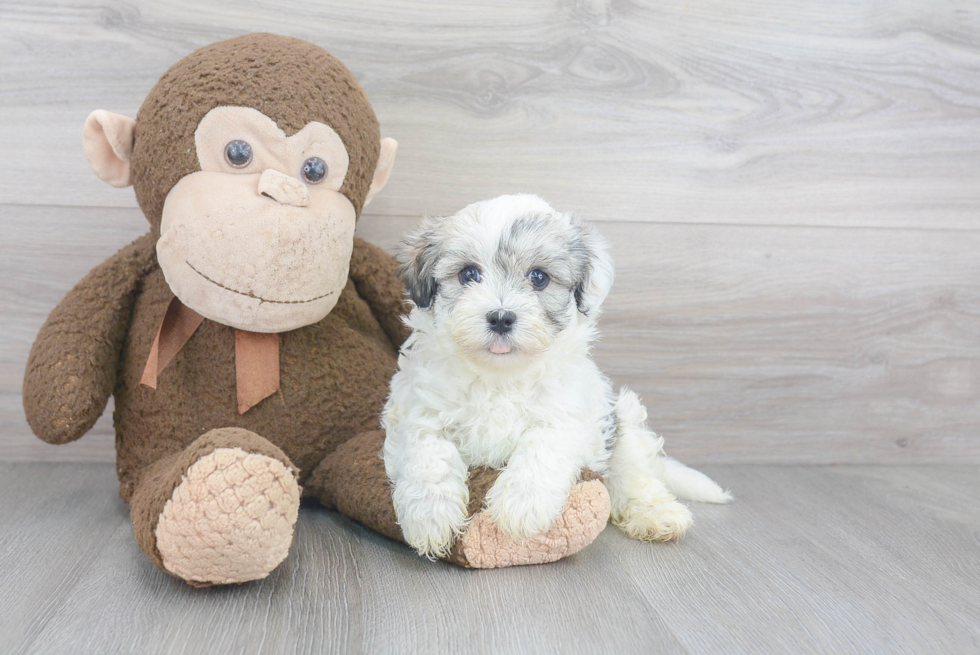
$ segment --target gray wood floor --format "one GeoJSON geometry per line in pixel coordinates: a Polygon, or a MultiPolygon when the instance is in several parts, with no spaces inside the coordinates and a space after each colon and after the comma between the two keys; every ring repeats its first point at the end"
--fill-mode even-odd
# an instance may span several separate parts
{"type": "Polygon", "coordinates": [[[704,469],[738,495],[732,506],[695,506],[696,527],[681,544],[655,545],[632,542],[610,526],[587,551],[557,564],[495,571],[466,571],[416,558],[407,549],[317,506],[302,509],[292,555],[267,580],[237,587],[195,590],[159,572],[137,551],[125,505],[115,497],[114,468],[108,464],[0,463],[0,652],[5,653],[534,653],[975,653],[980,652],[980,466],[714,466],[704,469]]]}

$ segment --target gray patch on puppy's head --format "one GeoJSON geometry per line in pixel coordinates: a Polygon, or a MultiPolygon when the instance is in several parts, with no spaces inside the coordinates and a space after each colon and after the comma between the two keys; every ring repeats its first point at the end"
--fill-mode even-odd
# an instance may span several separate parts
{"type": "MultiPolygon", "coordinates": [[[[591,225],[568,215],[553,212],[532,212],[514,219],[508,229],[502,234],[496,258],[499,265],[515,272],[529,270],[535,267],[545,270],[555,282],[571,290],[577,309],[586,316],[600,307],[610,289],[613,279],[613,264],[605,241],[591,225]]],[[[564,327],[568,322],[556,319],[560,309],[551,302],[544,307],[548,319],[564,327]]]]}

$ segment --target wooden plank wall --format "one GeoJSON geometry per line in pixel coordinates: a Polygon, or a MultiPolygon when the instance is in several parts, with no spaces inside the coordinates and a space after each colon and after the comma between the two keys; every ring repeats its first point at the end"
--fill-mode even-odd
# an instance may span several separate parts
{"type": "Polygon", "coordinates": [[[52,448],[33,439],[23,419],[20,397],[24,361],[35,333],[54,304],[87,270],[146,229],[131,190],[110,189],[88,172],[79,143],[80,126],[90,109],[104,108],[130,115],[166,67],[199,46],[249,31],[272,31],[307,38],[339,55],[363,82],[387,134],[401,143],[393,179],[358,228],[368,238],[388,248],[423,214],[449,213],[471,201],[513,191],[536,191],[558,206],[600,223],[618,260],[618,283],[607,305],[598,359],[614,380],[639,390],[671,452],[692,462],[980,462],[980,5],[973,0],[679,2],[385,0],[365,2],[270,0],[170,2],[6,0],[0,5],[0,413],[0,459],[111,460],[111,422],[105,417],[89,437],[71,446],[52,448]]]}

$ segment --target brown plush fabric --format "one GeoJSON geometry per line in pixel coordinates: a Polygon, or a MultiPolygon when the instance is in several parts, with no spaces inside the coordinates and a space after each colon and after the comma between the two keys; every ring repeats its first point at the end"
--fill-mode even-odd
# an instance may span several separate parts
{"type": "Polygon", "coordinates": [[[165,570],[156,542],[155,533],[158,520],[166,502],[170,500],[174,490],[181,482],[187,470],[202,457],[219,448],[238,448],[246,452],[264,455],[279,460],[295,473],[299,473],[282,451],[267,440],[252,432],[238,428],[223,428],[209,431],[198,438],[185,449],[158,460],[143,471],[130,503],[131,517],[138,545],[151,561],[162,570],[165,570]]]}
{"type": "Polygon", "coordinates": [[[171,189],[183,175],[199,170],[194,139],[194,130],[207,112],[217,106],[242,106],[255,108],[274,120],[287,136],[292,136],[311,121],[321,122],[333,128],[344,142],[350,157],[349,169],[341,193],[348,196],[358,216],[372,180],[380,148],[380,129],[372,108],[358,82],[344,64],[321,48],[300,39],[257,32],[206,46],[185,57],[165,73],[148,95],[138,113],[132,160],[132,177],[138,202],[150,222],[153,234],[158,234],[164,200],[171,189]]]}
{"type": "MultiPolygon", "coordinates": [[[[383,431],[377,430],[364,433],[348,441],[326,457],[307,482],[308,493],[318,498],[324,506],[333,508],[390,538],[404,542],[394,509],[389,486],[382,457],[382,451],[385,435],[383,431]]],[[[467,511],[469,517],[482,510],[485,497],[500,472],[490,468],[471,469],[468,482],[470,497],[467,511]]]]}
{"type": "Polygon", "coordinates": [[[402,319],[411,310],[402,284],[392,285],[389,280],[395,278],[400,280],[397,261],[378,247],[355,237],[355,247],[351,257],[349,276],[354,282],[358,294],[369,304],[375,317],[397,349],[409,336],[410,330],[402,319]]]}
{"type": "MultiPolygon", "coordinates": [[[[600,475],[588,469],[583,469],[570,502],[555,528],[542,538],[526,544],[518,544],[502,536],[491,526],[480,526],[477,534],[470,534],[477,521],[457,540],[446,561],[467,568],[493,568],[495,560],[501,552],[507,556],[506,565],[553,561],[584,548],[605,527],[609,513],[609,500],[600,475]]],[[[404,542],[395,512],[381,454],[385,436],[383,431],[368,431],[346,442],[327,457],[308,479],[306,493],[316,497],[326,506],[337,510],[387,537],[404,542]]],[[[468,482],[470,497],[467,509],[468,516],[475,517],[483,511],[486,496],[501,471],[486,467],[470,469],[468,482]]]]}
{"type": "Polygon", "coordinates": [[[380,412],[396,362],[396,351],[407,334],[400,320],[406,310],[394,260],[381,250],[355,238],[348,281],[334,309],[318,323],[280,334],[280,390],[239,416],[236,396],[235,331],[212,321],[205,321],[160,375],[156,390],[139,384],[161,318],[173,297],[156,260],[155,245],[165,198],[178,179],[199,169],[193,133],[202,117],[215,106],[251,106],[271,118],[289,136],[313,121],[326,123],[340,135],[351,161],[342,189],[358,215],[372,180],[380,148],[380,133],[375,115],[358,83],[344,65],[321,48],[297,39],[266,34],[253,34],[204,47],[174,65],[150,92],[138,114],[132,157],[132,177],[138,199],[152,231],[95,269],[62,300],[39,333],[31,353],[24,382],[24,408],[32,428],[44,440],[58,444],[80,438],[102,414],[110,393],[114,394],[120,497],[133,503],[134,526],[142,548],[159,565],[153,527],[180,477],[222,429],[244,430],[276,450],[276,457],[295,464],[301,480],[310,474],[327,453],[354,436],[378,426],[380,412]]]}
{"type": "MultiPolygon", "coordinates": [[[[234,329],[206,320],[160,375],[156,391],[139,384],[156,331],[173,296],[158,267],[143,279],[142,290],[133,307],[132,321],[119,363],[119,376],[115,391],[118,470],[121,484],[120,495],[128,501],[142,468],[185,447],[210,429],[235,426],[252,431],[275,443],[301,471],[301,485],[326,454],[359,433],[376,428],[389,383],[396,367],[396,348],[373,314],[385,314],[387,306],[372,307],[358,293],[353,281],[349,281],[335,308],[319,323],[280,334],[280,390],[240,416],[237,409],[234,329]]],[[[353,247],[357,256],[379,270],[395,266],[388,255],[358,239],[353,247]]],[[[375,294],[381,298],[400,291],[400,281],[380,276],[371,283],[380,289],[375,294]]]]}
{"type": "Polygon", "coordinates": [[[363,433],[341,445],[333,453],[326,457],[307,482],[307,493],[318,498],[325,507],[333,508],[384,535],[395,540],[404,541],[395,513],[381,452],[385,436],[383,431],[377,430],[363,433]]]}
{"type": "Polygon", "coordinates": [[[27,420],[36,435],[47,443],[60,444],[76,440],[88,431],[102,414],[116,383],[116,365],[127,333],[130,316],[142,279],[155,265],[154,238],[149,233],[123,249],[94,269],[74,287],[51,313],[41,329],[28,357],[23,388],[23,401],[27,420]]]}

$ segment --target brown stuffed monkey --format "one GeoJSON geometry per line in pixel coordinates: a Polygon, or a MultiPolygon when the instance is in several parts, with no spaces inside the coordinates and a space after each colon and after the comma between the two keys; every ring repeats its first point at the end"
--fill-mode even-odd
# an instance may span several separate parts
{"type": "MultiPolygon", "coordinates": [[[[132,184],[151,231],[94,269],[68,293],[43,325],[28,359],[23,401],[31,428],[43,440],[57,445],[78,439],[93,426],[113,394],[120,496],[129,503],[138,546],[158,567],[195,585],[237,583],[265,577],[289,554],[301,495],[311,496],[393,538],[400,539],[380,452],[379,415],[406,331],[401,319],[407,308],[393,258],[353,235],[361,210],[384,185],[393,166],[396,142],[381,138],[378,123],[365,94],[348,69],[325,50],[299,39],[254,33],[204,47],[174,65],[151,90],[135,120],[100,110],[89,115],[82,139],[87,160],[101,179],[117,187],[132,184]]],[[[607,522],[609,500],[600,481],[585,478],[574,489],[564,513],[550,532],[524,544],[507,541],[482,514],[482,498],[496,473],[475,470],[470,480],[472,523],[448,559],[459,565],[484,568],[556,560],[587,546],[607,522]]]]}

